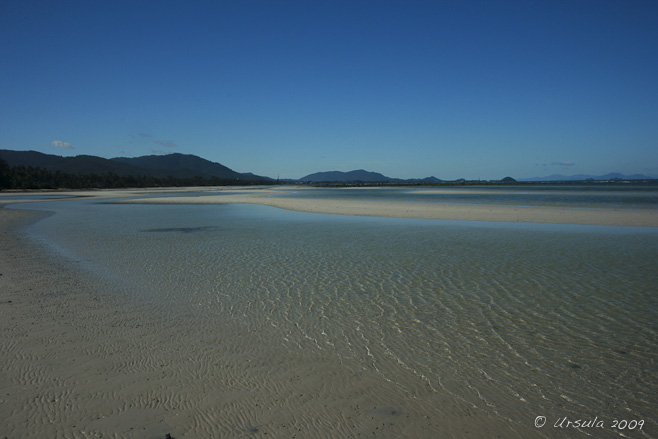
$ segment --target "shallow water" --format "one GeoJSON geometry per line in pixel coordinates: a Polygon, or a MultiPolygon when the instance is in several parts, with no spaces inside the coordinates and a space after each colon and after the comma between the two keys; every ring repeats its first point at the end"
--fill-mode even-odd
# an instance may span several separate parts
{"type": "MultiPolygon", "coordinates": [[[[546,416],[551,426],[536,432],[547,437],[567,433],[551,424],[559,419],[604,419],[607,427],[593,436],[615,438],[620,431],[610,428],[614,419],[645,420],[643,431],[622,432],[635,438],[656,436],[658,333],[658,230],[650,228],[471,222],[335,216],[285,211],[260,205],[140,205],[98,204],[87,201],[65,201],[33,206],[57,212],[31,227],[30,235],[116,286],[120,293],[151,306],[154,312],[194,325],[198,334],[214,328],[217,321],[236,321],[259,343],[293,358],[303,358],[312,349],[326,356],[328,364],[352,364],[394,388],[411,404],[415,401],[431,402],[435,394],[517,427],[533,427],[536,416],[546,416]]],[[[317,398],[342,400],[329,389],[317,398]]],[[[567,434],[592,434],[592,429],[582,428],[567,434]]],[[[259,373],[265,378],[269,374],[266,363],[259,373]]],[[[304,364],[298,364],[300,377],[304,375],[304,364]]],[[[376,386],[363,391],[378,394],[376,386]]]]}

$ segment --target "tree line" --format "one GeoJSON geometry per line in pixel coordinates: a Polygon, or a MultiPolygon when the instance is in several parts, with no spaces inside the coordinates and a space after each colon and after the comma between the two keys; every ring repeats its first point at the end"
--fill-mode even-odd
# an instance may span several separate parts
{"type": "Polygon", "coordinates": [[[270,181],[260,180],[251,181],[214,177],[206,178],[202,177],[180,178],[169,176],[164,178],[144,175],[132,176],[121,176],[111,172],[98,174],[94,173],[82,174],[67,173],[59,171],[51,171],[43,168],[21,165],[10,166],[5,160],[0,159],[0,189],[79,189],[167,187],[204,186],[220,186],[266,184],[270,184],[270,181]]]}

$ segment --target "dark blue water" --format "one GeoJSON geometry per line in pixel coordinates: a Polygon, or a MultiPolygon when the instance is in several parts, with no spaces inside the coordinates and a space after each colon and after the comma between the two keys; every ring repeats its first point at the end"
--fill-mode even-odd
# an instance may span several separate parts
{"type": "Polygon", "coordinates": [[[287,197],[321,199],[350,199],[380,201],[418,202],[429,203],[501,205],[577,208],[597,208],[643,210],[647,209],[658,210],[658,186],[622,185],[599,186],[581,185],[516,185],[514,186],[455,186],[410,188],[406,187],[358,188],[301,188],[283,196],[287,197]]]}

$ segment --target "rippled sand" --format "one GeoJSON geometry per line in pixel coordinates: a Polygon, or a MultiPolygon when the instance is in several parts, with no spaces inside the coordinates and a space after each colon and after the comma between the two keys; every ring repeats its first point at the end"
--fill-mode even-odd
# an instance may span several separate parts
{"type": "Polygon", "coordinates": [[[106,294],[111,286],[102,284],[32,243],[24,241],[16,234],[21,222],[36,220],[40,214],[0,209],[0,231],[2,238],[0,289],[0,330],[4,336],[0,349],[0,431],[9,438],[62,437],[127,437],[131,438],[200,437],[279,437],[287,438],[386,437],[432,438],[439,437],[530,437],[533,431],[491,417],[453,396],[419,389],[413,398],[393,383],[383,380],[376,372],[316,349],[298,349],[299,355],[290,357],[289,350],[273,346],[265,325],[255,328],[239,321],[204,322],[205,333],[195,329],[193,315],[161,315],[121,294],[106,294]]]}

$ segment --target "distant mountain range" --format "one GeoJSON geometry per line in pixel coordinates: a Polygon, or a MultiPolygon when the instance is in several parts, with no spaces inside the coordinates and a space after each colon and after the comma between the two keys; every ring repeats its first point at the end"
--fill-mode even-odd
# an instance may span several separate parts
{"type": "Polygon", "coordinates": [[[522,178],[517,181],[524,182],[558,181],[577,181],[592,180],[605,181],[618,179],[621,180],[643,180],[654,179],[657,177],[648,176],[641,174],[626,175],[618,173],[610,173],[603,175],[588,175],[580,174],[568,176],[556,174],[544,177],[522,178]]]}
{"type": "MultiPolygon", "coordinates": [[[[439,179],[435,177],[428,177],[421,179],[400,179],[387,177],[379,173],[362,170],[356,170],[347,172],[335,171],[321,172],[310,174],[298,180],[299,182],[312,183],[378,183],[401,184],[429,184],[464,182],[467,181],[463,179],[448,181],[439,179]]],[[[628,175],[617,173],[610,173],[598,176],[581,174],[569,176],[559,175],[553,175],[545,177],[538,177],[514,180],[510,177],[506,177],[500,181],[505,183],[520,182],[572,181],[584,181],[589,179],[598,181],[621,180],[648,180],[656,178],[640,174],[628,175]]]]}
{"type": "MultiPolygon", "coordinates": [[[[69,174],[115,174],[122,177],[137,176],[164,178],[190,179],[194,178],[231,180],[238,183],[244,182],[255,183],[259,182],[274,183],[272,178],[257,175],[250,173],[239,173],[221,164],[209,161],[194,155],[176,153],[167,155],[152,155],[132,158],[122,157],[107,159],[95,156],[83,155],[72,157],[65,157],[32,151],[17,151],[0,149],[0,159],[4,160],[11,166],[19,165],[37,167],[53,172],[57,171],[69,174]]],[[[446,181],[432,176],[420,179],[401,179],[388,177],[376,172],[372,172],[361,169],[347,172],[337,171],[319,172],[307,175],[297,180],[283,180],[288,183],[355,184],[353,183],[418,184],[458,183],[467,181],[463,179],[446,181]]],[[[519,182],[602,180],[646,180],[656,178],[640,174],[628,175],[610,173],[598,176],[580,174],[571,176],[557,175],[520,179],[519,182]]],[[[501,182],[515,182],[509,176],[501,182]]],[[[469,181],[469,183],[476,183],[479,181],[469,181]]]]}
{"type": "Polygon", "coordinates": [[[238,173],[223,165],[203,159],[197,156],[177,153],[166,155],[152,155],[133,158],[121,157],[109,159],[87,155],[81,155],[73,157],[65,157],[32,151],[22,151],[0,150],[0,158],[4,160],[11,166],[19,165],[37,167],[53,172],[58,171],[70,174],[104,174],[111,173],[121,176],[144,176],[160,178],[172,177],[181,179],[198,177],[226,179],[249,182],[260,181],[273,182],[271,178],[255,175],[251,173],[238,173]]]}

